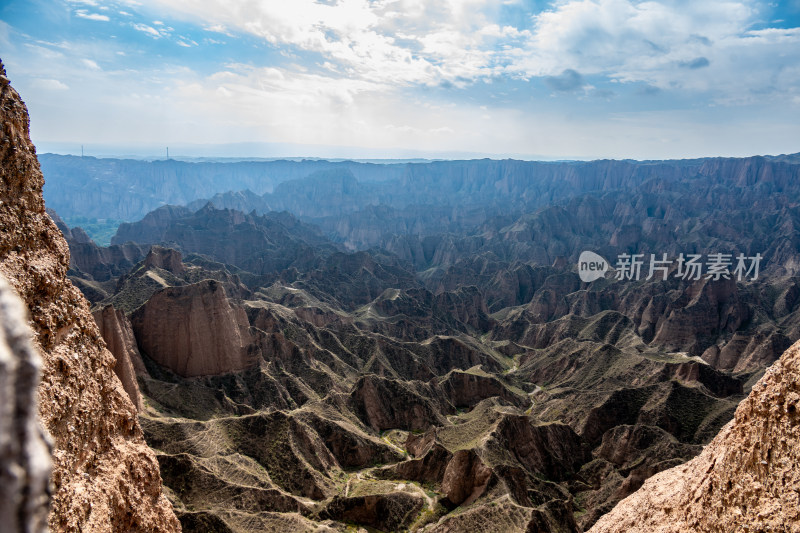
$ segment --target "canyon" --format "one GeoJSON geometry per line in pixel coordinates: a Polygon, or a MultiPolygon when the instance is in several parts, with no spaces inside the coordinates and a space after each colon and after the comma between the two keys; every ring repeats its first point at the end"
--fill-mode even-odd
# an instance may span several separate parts
{"type": "Polygon", "coordinates": [[[389,164],[313,161],[197,163],[41,156],[46,186],[29,136],[27,110],[3,73],[0,79],[2,197],[0,201],[0,271],[10,287],[0,284],[0,396],[16,399],[0,410],[0,459],[27,474],[0,507],[0,517],[12,515],[32,528],[59,531],[402,531],[726,531],[730,525],[796,531],[797,382],[800,329],[799,159],[794,156],[647,162],[615,161],[571,162],[474,161],[389,164]],[[624,277],[616,260],[624,254],[709,257],[717,253],[761,259],[759,274],[687,277],[672,260],[662,276],[624,277]],[[109,246],[99,246],[82,228],[68,226],[59,215],[123,219],[109,246]],[[593,282],[581,281],[576,264],[582,250],[593,250],[618,268],[593,282]],[[52,495],[47,494],[48,457],[52,463],[52,495]],[[5,439],[5,427],[14,427],[19,440],[5,439]]]}
{"type": "MultiPolygon", "coordinates": [[[[492,213],[488,206],[462,226],[434,209],[357,205],[362,184],[352,177],[339,180],[335,171],[282,184],[259,200],[245,193],[223,194],[185,206],[161,206],[138,221],[121,225],[109,249],[68,238],[78,251],[70,275],[99,309],[122,310],[145,368],[137,375],[146,407],[140,415],[148,443],[157,451],[164,481],[185,531],[230,531],[336,529],[352,524],[388,531],[497,531],[586,531],[599,520],[654,475],[690,464],[727,423],[764,373],[799,337],[797,270],[797,164],[779,157],[654,164],[585,164],[570,196],[520,215],[492,213]],[[674,260],[665,275],[628,279],[611,272],[595,282],[582,282],[575,270],[579,253],[588,248],[608,259],[624,254],[709,255],[719,251],[762,259],[758,276],[691,279],[678,274],[674,260]],[[256,204],[291,189],[292,212],[275,212],[256,204]],[[348,207],[334,215],[325,213],[325,202],[348,207]],[[228,198],[252,201],[225,206],[228,198]],[[122,249],[138,251],[126,260],[122,249]]],[[[375,191],[384,181],[365,185],[375,191]]],[[[111,334],[108,345],[122,344],[111,334]]]]}

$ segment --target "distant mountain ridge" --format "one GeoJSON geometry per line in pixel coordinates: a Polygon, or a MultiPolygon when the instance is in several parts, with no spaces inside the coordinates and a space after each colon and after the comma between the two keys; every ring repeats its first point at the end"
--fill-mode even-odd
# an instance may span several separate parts
{"type": "MultiPolygon", "coordinates": [[[[215,209],[230,209],[245,213],[266,214],[286,210],[303,222],[319,226],[321,235],[351,250],[382,248],[413,264],[416,270],[448,269],[463,259],[489,253],[496,259],[550,265],[560,257],[575,261],[582,250],[591,249],[612,260],[619,253],[666,253],[675,258],[681,253],[763,253],[764,263],[778,263],[786,274],[800,271],[797,229],[800,225],[800,165],[760,157],[741,159],[713,159],[654,164],[607,161],[584,163],[530,165],[521,161],[491,161],[451,162],[440,167],[451,179],[436,176],[428,165],[407,168],[409,174],[399,180],[360,183],[349,169],[329,170],[279,184],[273,193],[260,195],[247,191],[217,195],[209,202],[215,209]],[[534,167],[549,173],[531,174],[534,167]]],[[[165,206],[147,215],[142,221],[122,225],[111,242],[169,243],[177,240],[161,234],[169,220],[186,216],[209,204],[204,199],[183,207],[165,206]]],[[[443,272],[429,271],[424,275],[430,283],[438,283],[443,272]]]]}
{"type": "Polygon", "coordinates": [[[271,191],[280,182],[303,177],[320,170],[343,168],[351,169],[360,180],[387,179],[399,174],[399,165],[323,161],[325,160],[230,162],[187,162],[172,160],[149,161],[128,159],[107,159],[49,154],[41,154],[39,158],[45,178],[44,194],[47,205],[64,217],[80,216],[94,218],[107,218],[132,221],[138,220],[150,211],[164,204],[181,205],[225,191],[248,189],[261,194],[271,191]]]}
{"type": "MultiPolygon", "coordinates": [[[[718,158],[655,162],[607,161],[546,163],[508,160],[452,161],[407,165],[401,178],[368,183],[359,181],[349,169],[342,168],[319,172],[303,178],[280,183],[274,191],[260,196],[250,191],[228,192],[188,204],[195,211],[209,201],[216,207],[261,213],[286,210],[305,221],[319,225],[328,236],[351,249],[389,246],[395,235],[432,235],[444,233],[471,234],[488,222],[496,230],[518,218],[542,208],[560,206],[566,209],[579,197],[638,192],[641,206],[629,205],[627,213],[616,213],[618,219],[663,217],[666,212],[677,223],[678,214],[697,216],[697,206],[723,207],[720,202],[727,202],[740,209],[750,209],[748,195],[755,193],[757,202],[770,195],[792,197],[800,185],[800,165],[780,158],[753,157],[740,159],[718,158]],[[679,203],[669,206],[667,198],[680,199],[679,203]],[[661,213],[647,212],[647,208],[658,209],[661,213]],[[653,198],[657,198],[661,205],[654,206],[653,198]]],[[[606,220],[610,213],[596,213],[606,220]]]]}
{"type": "Polygon", "coordinates": [[[202,206],[209,199],[217,206],[262,212],[288,210],[300,217],[338,216],[372,206],[385,205],[396,209],[432,204],[465,207],[485,206],[495,213],[511,210],[526,211],[586,192],[630,189],[654,177],[672,181],[696,177],[724,176],[737,186],[759,179],[766,184],[770,175],[779,188],[797,177],[798,155],[768,157],[726,158],[662,161],[601,160],[586,162],[547,162],[508,160],[435,161],[424,163],[382,164],[315,160],[235,162],[230,163],[126,160],[44,154],[40,158],[46,181],[44,193],[47,204],[63,217],[77,216],[135,221],[163,204],[202,206]]]}

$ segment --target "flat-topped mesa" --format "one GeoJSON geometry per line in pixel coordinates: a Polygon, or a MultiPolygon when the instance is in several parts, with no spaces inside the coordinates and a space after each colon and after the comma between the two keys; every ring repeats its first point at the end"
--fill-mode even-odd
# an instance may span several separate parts
{"type": "Polygon", "coordinates": [[[688,531],[718,532],[741,531],[800,531],[800,471],[796,466],[800,460],[800,341],[786,351],[753,388],[751,393],[738,407],[734,418],[695,459],[649,478],[639,490],[619,503],[612,511],[601,518],[590,531],[594,533],[626,532],[631,533],[676,533],[688,531]]]}
{"type": "Polygon", "coordinates": [[[132,326],[140,347],[145,354],[182,377],[191,377],[226,374],[246,369],[258,363],[257,347],[253,344],[246,312],[243,308],[229,301],[222,283],[214,280],[205,280],[191,285],[166,288],[157,292],[131,316],[132,326]]]}
{"type": "Polygon", "coordinates": [[[145,443],[135,409],[114,372],[115,358],[104,346],[85,299],[67,278],[69,251],[66,241],[51,218],[46,214],[42,194],[43,178],[29,132],[29,120],[26,107],[7,79],[0,62],[0,239],[0,270],[23,301],[29,312],[35,343],[42,355],[42,378],[39,388],[39,417],[53,438],[53,493],[49,522],[52,531],[76,533],[117,532],[159,532],[180,531],[180,526],[169,503],[162,493],[159,469],[154,453],[145,443]]]}

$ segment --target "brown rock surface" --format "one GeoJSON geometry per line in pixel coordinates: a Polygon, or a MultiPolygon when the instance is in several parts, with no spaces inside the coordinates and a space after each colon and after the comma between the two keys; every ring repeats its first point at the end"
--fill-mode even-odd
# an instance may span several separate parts
{"type": "Polygon", "coordinates": [[[392,492],[384,494],[369,494],[361,496],[349,497],[335,496],[324,511],[324,516],[345,522],[352,522],[360,524],[365,524],[382,531],[399,531],[406,530],[423,508],[425,503],[420,496],[408,494],[404,492],[392,492]]]}
{"type": "Polygon", "coordinates": [[[186,272],[186,269],[182,262],[182,254],[176,250],[155,245],[151,248],[144,261],[145,267],[157,267],[168,271],[178,276],[186,272]]]}
{"type": "Polygon", "coordinates": [[[429,385],[416,382],[404,382],[382,378],[374,375],[367,375],[358,380],[351,394],[352,405],[356,415],[368,426],[378,431],[396,428],[407,430],[424,430],[432,425],[443,424],[445,420],[437,408],[437,402],[443,408],[446,403],[429,385]],[[421,387],[421,391],[414,390],[414,386],[421,387]]]}
{"type": "Polygon", "coordinates": [[[222,284],[214,280],[205,280],[191,285],[166,288],[154,294],[147,303],[138,309],[131,317],[134,332],[142,350],[157,362],[184,377],[219,375],[245,369],[254,365],[257,360],[249,348],[251,341],[248,318],[244,309],[229,302],[222,284]]]}
{"type": "Polygon", "coordinates": [[[458,450],[447,465],[442,482],[442,491],[452,503],[458,505],[475,500],[485,491],[492,474],[491,469],[487,467],[473,450],[458,450]]]}
{"type": "Polygon", "coordinates": [[[28,308],[37,345],[43,357],[42,380],[39,386],[39,415],[54,441],[53,497],[49,524],[53,531],[76,532],[150,532],[177,531],[180,527],[170,505],[162,493],[158,466],[153,453],[145,444],[134,408],[113,371],[115,361],[110,352],[104,348],[85,299],[66,277],[69,261],[67,243],[45,210],[42,194],[43,178],[29,134],[29,121],[26,107],[8,81],[0,64],[0,268],[0,272],[8,279],[28,308]]]}
{"type": "Polygon", "coordinates": [[[800,472],[796,466],[800,460],[800,344],[795,343],[766,373],[736,410],[735,417],[703,451],[699,456],[687,463],[660,473],[647,480],[641,489],[621,502],[591,529],[592,533],[623,532],[680,532],[779,531],[800,532],[800,472]]]}
{"type": "MultiPolygon", "coordinates": [[[[403,462],[374,471],[377,476],[392,479],[412,480],[420,482],[437,483],[441,482],[450,463],[453,454],[439,444],[436,443],[426,451],[422,457],[408,460],[403,462]]],[[[459,480],[453,480],[451,473],[451,482],[459,480]]],[[[452,491],[453,485],[450,486],[452,491]]]]}
{"type": "Polygon", "coordinates": [[[496,376],[478,372],[464,372],[455,370],[448,373],[439,384],[445,395],[456,408],[470,408],[486,398],[497,397],[510,404],[519,407],[527,407],[531,404],[527,397],[512,393],[496,376]]]}
{"type": "Polygon", "coordinates": [[[665,317],[656,325],[653,343],[673,350],[686,350],[696,355],[700,355],[706,347],[703,342],[704,337],[711,336],[724,332],[735,332],[748,317],[748,311],[740,298],[736,283],[733,279],[714,281],[703,279],[688,286],[677,300],[668,305],[661,315],[665,317]]]}
{"type": "Polygon", "coordinates": [[[131,400],[140,412],[143,408],[143,403],[136,378],[137,375],[147,374],[136,344],[136,340],[131,327],[130,322],[123,312],[109,305],[102,309],[94,312],[93,316],[100,332],[108,348],[116,359],[114,370],[131,400]]]}

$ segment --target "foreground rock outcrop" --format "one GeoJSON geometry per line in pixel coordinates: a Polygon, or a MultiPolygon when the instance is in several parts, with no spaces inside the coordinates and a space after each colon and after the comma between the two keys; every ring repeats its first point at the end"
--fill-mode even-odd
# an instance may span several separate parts
{"type": "Polygon", "coordinates": [[[3,531],[32,533],[46,531],[49,498],[50,448],[49,441],[38,420],[36,390],[38,384],[41,359],[31,341],[31,333],[27,325],[27,318],[23,305],[2,277],[0,277],[0,523],[3,531]]]}
{"type": "Polygon", "coordinates": [[[0,63],[0,267],[0,271],[18,293],[30,313],[35,343],[43,355],[42,378],[39,388],[39,414],[53,441],[53,496],[49,523],[51,530],[67,532],[157,532],[178,531],[180,527],[170,505],[162,493],[158,463],[143,438],[134,407],[114,373],[115,359],[105,347],[85,299],[67,278],[69,255],[67,243],[45,210],[42,194],[43,178],[29,134],[28,110],[11,86],[0,63]]]}
{"type": "Polygon", "coordinates": [[[651,477],[639,490],[621,502],[591,529],[591,533],[629,532],[682,532],[777,531],[800,532],[800,471],[796,468],[800,458],[800,343],[796,343],[770,368],[737,409],[735,417],[705,449],[699,456],[689,462],[651,477]]]}

